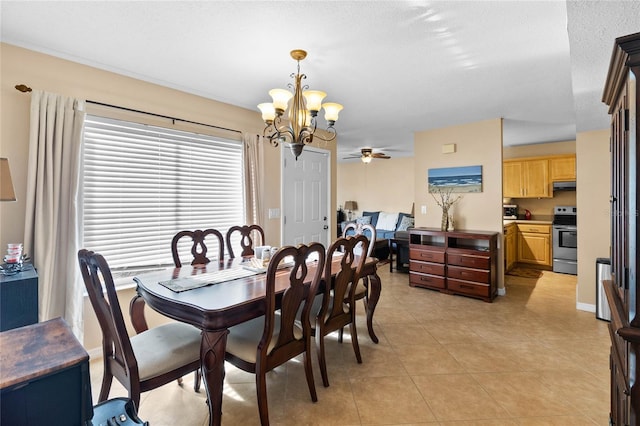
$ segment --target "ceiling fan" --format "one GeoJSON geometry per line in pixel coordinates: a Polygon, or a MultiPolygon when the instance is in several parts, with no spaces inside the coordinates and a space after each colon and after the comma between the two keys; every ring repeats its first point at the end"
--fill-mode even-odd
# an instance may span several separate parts
{"type": "Polygon", "coordinates": [[[391,158],[390,156],[385,154],[381,152],[375,152],[370,148],[361,148],[361,155],[354,154],[344,159],[355,158],[360,158],[363,163],[370,163],[372,159],[387,159],[391,158]]]}

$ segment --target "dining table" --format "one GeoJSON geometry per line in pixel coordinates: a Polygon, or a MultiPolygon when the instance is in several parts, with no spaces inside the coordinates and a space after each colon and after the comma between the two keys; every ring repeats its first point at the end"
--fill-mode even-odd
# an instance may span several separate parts
{"type": "MultiPolygon", "coordinates": [[[[138,289],[130,305],[130,314],[135,329],[137,324],[146,324],[143,311],[145,305],[165,316],[194,326],[203,331],[200,352],[202,376],[208,400],[209,414],[209,425],[221,425],[226,340],[229,327],[251,320],[265,314],[266,274],[262,271],[253,269],[249,258],[235,258],[211,262],[204,265],[189,265],[146,273],[133,277],[138,289]]],[[[368,277],[368,294],[364,300],[368,333],[373,342],[379,343],[373,328],[373,315],[381,293],[381,280],[377,273],[378,258],[367,257],[361,272],[361,277],[368,277]]],[[[289,285],[289,268],[284,268],[276,272],[276,296],[281,295],[289,285]]],[[[340,271],[340,256],[326,260],[332,262],[332,277],[340,271]]],[[[314,262],[308,262],[309,277],[313,276],[314,262]]]]}

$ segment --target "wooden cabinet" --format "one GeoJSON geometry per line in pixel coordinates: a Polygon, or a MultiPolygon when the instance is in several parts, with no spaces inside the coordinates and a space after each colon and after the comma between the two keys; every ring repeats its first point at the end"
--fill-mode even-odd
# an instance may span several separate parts
{"type": "Polygon", "coordinates": [[[552,192],[550,189],[549,160],[545,158],[541,159],[533,159],[505,160],[503,164],[503,196],[513,198],[548,198],[552,197],[552,192]]]}
{"type": "Polygon", "coordinates": [[[422,287],[437,290],[450,294],[458,294],[482,299],[487,302],[491,302],[497,293],[497,233],[480,231],[472,232],[457,231],[447,232],[429,228],[411,228],[410,233],[410,271],[409,282],[411,286],[422,287]]]}
{"type": "Polygon", "coordinates": [[[92,400],[89,373],[89,356],[61,317],[52,320],[14,329],[0,333],[0,364],[2,368],[0,379],[0,424],[7,425],[41,426],[50,424],[76,426],[86,425],[93,415],[92,400]]]}
{"type": "Polygon", "coordinates": [[[572,155],[556,156],[550,158],[550,177],[552,182],[559,181],[576,181],[576,158],[575,154],[570,154],[572,155]]]}
{"type": "Polygon", "coordinates": [[[0,275],[0,331],[4,331],[9,330],[38,322],[38,276],[32,265],[26,264],[24,267],[25,270],[14,275],[0,275]]]}
{"type": "Polygon", "coordinates": [[[611,279],[603,282],[611,312],[609,327],[611,339],[610,368],[611,393],[610,414],[610,425],[640,425],[640,375],[638,371],[640,355],[640,297],[638,285],[638,260],[637,242],[640,236],[637,212],[640,208],[638,201],[638,187],[640,183],[638,164],[640,153],[638,149],[640,120],[638,108],[640,99],[640,47],[640,32],[616,39],[602,99],[608,105],[611,116],[611,133],[610,137],[611,157],[611,279]]]}
{"type": "Polygon", "coordinates": [[[517,261],[517,227],[515,223],[508,224],[504,228],[504,242],[505,264],[505,271],[511,270],[517,261]]]}
{"type": "Polygon", "coordinates": [[[551,226],[540,224],[525,224],[517,223],[517,262],[547,266],[552,266],[551,226]]]}

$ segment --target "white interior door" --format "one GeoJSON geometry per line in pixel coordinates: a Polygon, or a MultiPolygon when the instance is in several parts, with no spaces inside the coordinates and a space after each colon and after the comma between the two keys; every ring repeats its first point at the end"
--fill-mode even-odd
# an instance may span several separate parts
{"type": "Polygon", "coordinates": [[[306,146],[297,161],[286,146],[282,148],[282,162],[283,166],[282,179],[282,203],[283,207],[282,226],[282,245],[296,245],[301,243],[320,242],[327,248],[329,241],[329,191],[330,184],[329,171],[330,153],[329,151],[306,146]]]}

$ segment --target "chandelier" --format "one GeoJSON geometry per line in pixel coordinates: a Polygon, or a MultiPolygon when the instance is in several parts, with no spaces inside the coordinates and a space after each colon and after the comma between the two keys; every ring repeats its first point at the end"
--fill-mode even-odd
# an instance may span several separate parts
{"type": "Polygon", "coordinates": [[[300,73],[300,61],[305,59],[307,52],[299,49],[290,52],[291,57],[297,61],[297,74],[291,74],[291,78],[295,78],[295,87],[290,82],[288,87],[294,89],[294,93],[285,89],[271,89],[268,94],[273,98],[273,103],[262,103],[258,105],[266,125],[263,132],[263,136],[269,139],[271,144],[276,147],[281,143],[290,143],[291,150],[296,159],[302,152],[305,145],[313,142],[314,138],[329,142],[336,138],[337,133],[333,126],[338,119],[339,112],[343,109],[342,105],[335,103],[321,103],[326,96],[325,92],[314,90],[309,90],[307,85],[302,85],[301,80],[306,79],[306,75],[300,73]],[[327,125],[326,131],[329,135],[325,138],[321,133],[316,134],[318,112],[324,108],[327,125]],[[288,111],[288,116],[286,121],[283,117],[291,99],[291,105],[288,111]]]}

